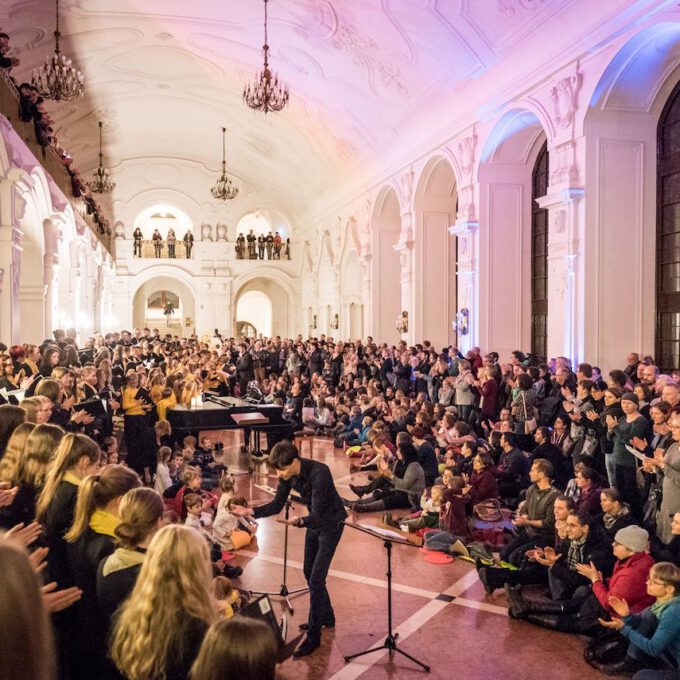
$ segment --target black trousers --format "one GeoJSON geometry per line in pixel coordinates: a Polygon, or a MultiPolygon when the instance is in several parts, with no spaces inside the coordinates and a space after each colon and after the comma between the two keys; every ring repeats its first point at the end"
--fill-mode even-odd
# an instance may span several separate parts
{"type": "Polygon", "coordinates": [[[326,580],[333,557],[343,532],[344,525],[340,524],[337,528],[321,531],[308,528],[305,540],[304,574],[310,590],[310,605],[308,621],[308,638],[314,642],[319,642],[322,624],[334,620],[334,613],[326,585],[326,580]]]}
{"type": "Polygon", "coordinates": [[[632,513],[635,518],[641,520],[643,516],[642,504],[639,490],[637,486],[636,467],[622,466],[617,464],[615,467],[615,487],[621,496],[621,500],[629,504],[632,513]]]}

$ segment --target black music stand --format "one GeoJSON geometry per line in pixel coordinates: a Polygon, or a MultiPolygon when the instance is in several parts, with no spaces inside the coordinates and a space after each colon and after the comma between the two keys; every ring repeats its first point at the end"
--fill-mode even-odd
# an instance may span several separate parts
{"type": "MultiPolygon", "coordinates": [[[[285,523],[284,536],[283,580],[279,591],[260,591],[254,590],[253,593],[272,596],[273,597],[280,597],[292,616],[294,613],[294,608],[291,602],[291,598],[296,597],[308,591],[309,587],[304,587],[291,590],[287,587],[287,568],[288,546],[288,537],[289,525],[285,523]]],[[[292,501],[289,497],[285,503],[285,520],[289,520],[289,513],[292,501]]]]}
{"type": "Polygon", "coordinates": [[[396,652],[407,658],[419,666],[428,673],[430,672],[430,667],[402,650],[398,647],[397,643],[398,633],[393,633],[392,608],[392,568],[391,564],[392,552],[392,547],[393,543],[405,545],[412,547],[418,547],[413,543],[381,534],[368,528],[355,524],[351,522],[345,521],[345,525],[382,540],[387,553],[388,613],[388,630],[386,639],[382,645],[344,657],[346,663],[358,657],[362,656],[385,649],[389,651],[390,660],[394,652],[396,652]]]}

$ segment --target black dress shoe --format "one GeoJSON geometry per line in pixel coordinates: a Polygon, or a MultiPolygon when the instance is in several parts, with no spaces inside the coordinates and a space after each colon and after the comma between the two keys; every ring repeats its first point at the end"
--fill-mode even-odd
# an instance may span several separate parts
{"type": "Polygon", "coordinates": [[[233,566],[225,565],[223,572],[224,575],[230,578],[236,578],[240,576],[243,572],[243,568],[239,566],[233,566]]]}
{"type": "Polygon", "coordinates": [[[364,497],[363,496],[366,492],[366,488],[365,486],[361,486],[350,484],[349,483],[349,487],[352,492],[360,498],[364,497]]]}
{"type": "MultiPolygon", "coordinates": [[[[322,628],[333,629],[335,628],[335,620],[331,620],[333,621],[329,621],[322,624],[322,628]]],[[[309,630],[309,624],[307,623],[303,623],[299,625],[299,629],[303,631],[305,631],[309,630]]]]}
{"type": "Polygon", "coordinates": [[[510,586],[506,583],[504,587],[508,599],[509,607],[508,613],[510,617],[516,619],[523,618],[525,614],[525,603],[518,589],[514,587],[510,586]]]}
{"type": "Polygon", "coordinates": [[[306,637],[299,647],[293,652],[293,656],[297,658],[303,657],[308,655],[315,651],[320,645],[320,641],[314,641],[309,639],[311,638],[306,637]]]}

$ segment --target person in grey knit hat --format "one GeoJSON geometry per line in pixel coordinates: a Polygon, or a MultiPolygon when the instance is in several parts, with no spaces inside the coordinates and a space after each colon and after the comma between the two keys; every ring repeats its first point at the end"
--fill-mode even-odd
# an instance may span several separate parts
{"type": "Polygon", "coordinates": [[[614,538],[615,543],[625,547],[633,553],[640,553],[645,552],[648,546],[649,538],[649,534],[644,528],[634,525],[630,525],[617,531],[614,538]]]}

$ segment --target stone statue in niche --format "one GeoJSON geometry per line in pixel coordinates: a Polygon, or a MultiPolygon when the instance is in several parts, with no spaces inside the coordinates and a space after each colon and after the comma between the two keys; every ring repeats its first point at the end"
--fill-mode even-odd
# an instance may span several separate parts
{"type": "Polygon", "coordinates": [[[202,223],[201,226],[201,241],[213,241],[212,234],[212,226],[208,223],[202,223]]]}
{"type": "Polygon", "coordinates": [[[216,228],[216,241],[222,241],[227,242],[227,225],[217,223],[216,228]]]}
{"type": "Polygon", "coordinates": [[[573,123],[575,114],[578,107],[578,93],[580,89],[581,81],[581,73],[576,73],[575,75],[564,78],[558,81],[556,85],[551,88],[550,93],[553,108],[554,120],[557,126],[564,129],[569,127],[573,123]]]}
{"type": "Polygon", "coordinates": [[[122,222],[118,221],[114,226],[114,239],[120,239],[125,240],[125,228],[122,222]]]}
{"type": "Polygon", "coordinates": [[[555,232],[560,234],[565,232],[566,226],[566,210],[558,210],[555,214],[553,224],[555,232]]]}

